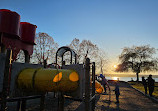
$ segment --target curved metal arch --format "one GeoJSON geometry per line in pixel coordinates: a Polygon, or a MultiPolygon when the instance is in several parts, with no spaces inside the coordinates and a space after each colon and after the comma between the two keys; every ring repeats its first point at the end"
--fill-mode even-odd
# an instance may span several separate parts
{"type": "Polygon", "coordinates": [[[70,64],[72,64],[72,57],[75,57],[75,65],[77,61],[77,55],[74,50],[73,50],[70,48],[66,46],[62,46],[64,47],[61,47],[57,50],[56,55],[56,62],[57,64],[57,59],[58,55],[60,57],[62,57],[62,63],[63,61],[63,57],[64,53],[67,53],[65,52],[70,51],[71,55],[71,60],[70,64]]]}

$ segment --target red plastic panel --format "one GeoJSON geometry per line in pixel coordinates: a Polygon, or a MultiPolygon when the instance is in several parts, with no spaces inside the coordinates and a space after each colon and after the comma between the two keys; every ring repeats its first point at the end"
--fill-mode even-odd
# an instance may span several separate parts
{"type": "Polygon", "coordinates": [[[20,50],[24,50],[28,51],[29,55],[32,55],[33,51],[33,45],[22,42],[20,40],[16,39],[14,39],[6,37],[2,37],[2,42],[4,46],[5,44],[6,48],[9,48],[13,50],[13,60],[15,60],[17,56],[17,54],[18,54],[20,50]]]}
{"type": "Polygon", "coordinates": [[[29,23],[27,22],[21,22],[20,25],[20,36],[22,41],[32,44],[34,44],[35,35],[37,26],[29,23]]]}
{"type": "Polygon", "coordinates": [[[2,32],[15,35],[18,36],[19,36],[19,32],[20,22],[20,15],[18,13],[5,9],[0,9],[0,32],[2,32]]]}

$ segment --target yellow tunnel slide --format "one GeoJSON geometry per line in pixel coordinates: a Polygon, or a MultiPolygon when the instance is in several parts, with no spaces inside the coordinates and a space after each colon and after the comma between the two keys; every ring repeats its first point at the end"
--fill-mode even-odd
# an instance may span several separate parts
{"type": "Polygon", "coordinates": [[[48,92],[57,91],[66,92],[70,92],[74,91],[78,88],[79,82],[79,76],[77,72],[73,70],[61,69],[41,69],[43,68],[38,69],[28,68],[29,69],[25,69],[20,72],[17,78],[17,83],[19,88],[24,89],[33,89],[39,91],[48,92]]]}
{"type": "Polygon", "coordinates": [[[103,93],[104,89],[102,85],[97,81],[95,81],[95,88],[97,93],[103,93]]]}
{"type": "MultiPolygon", "coordinates": [[[[95,91],[100,94],[101,93],[103,93],[104,89],[102,85],[97,81],[95,81],[95,91]]],[[[92,86],[92,80],[90,85],[92,86]]]]}

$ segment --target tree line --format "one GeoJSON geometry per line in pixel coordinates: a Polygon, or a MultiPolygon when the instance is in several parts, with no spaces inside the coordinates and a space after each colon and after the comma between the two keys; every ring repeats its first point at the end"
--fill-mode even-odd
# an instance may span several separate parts
{"type": "MultiPolygon", "coordinates": [[[[107,59],[105,55],[105,52],[98,47],[97,45],[93,43],[89,40],[85,40],[85,39],[81,41],[79,39],[75,38],[71,41],[71,43],[67,45],[66,45],[76,52],[77,56],[77,63],[82,64],[87,56],[89,58],[91,59],[91,62],[96,62],[96,66],[99,71],[99,72],[104,73],[103,71],[106,70],[105,67],[104,67],[107,62],[107,59]]],[[[30,58],[30,63],[38,64],[42,64],[43,62],[43,60],[47,60],[48,64],[53,63],[55,63],[55,59],[56,51],[57,51],[59,47],[58,43],[56,43],[52,37],[46,33],[44,33],[40,32],[36,34],[35,41],[36,45],[34,45],[33,53],[30,58]]],[[[19,62],[24,62],[24,54],[21,50],[17,57],[16,61],[19,62]]],[[[68,52],[64,54],[64,60],[66,63],[67,65],[70,61],[70,53],[68,52]]]]}
{"type": "MultiPolygon", "coordinates": [[[[143,72],[152,71],[158,71],[158,58],[154,57],[157,51],[158,50],[154,48],[149,45],[144,45],[140,46],[136,46],[128,47],[124,47],[120,55],[119,56],[119,65],[118,63],[116,70],[115,68],[115,72],[132,72],[136,73],[137,79],[138,82],[139,80],[139,73],[143,72]]],[[[75,51],[77,55],[77,63],[83,63],[86,57],[90,58],[93,63],[93,60],[96,64],[97,72],[100,73],[104,74],[107,68],[108,62],[107,54],[95,44],[93,43],[89,40],[85,40],[85,39],[81,41],[79,39],[75,38],[71,41],[71,43],[67,45],[69,47],[75,51]]],[[[43,63],[43,60],[47,60],[48,63],[55,63],[55,59],[56,51],[57,51],[59,47],[58,43],[56,43],[52,37],[46,33],[45,33],[40,32],[36,34],[35,42],[36,44],[34,47],[33,53],[30,58],[30,62],[35,64],[39,64],[43,63]]],[[[24,62],[24,55],[22,50],[18,55],[16,61],[24,62]]],[[[67,65],[70,61],[70,52],[66,52],[64,56],[64,60],[66,63],[67,65]]]]}

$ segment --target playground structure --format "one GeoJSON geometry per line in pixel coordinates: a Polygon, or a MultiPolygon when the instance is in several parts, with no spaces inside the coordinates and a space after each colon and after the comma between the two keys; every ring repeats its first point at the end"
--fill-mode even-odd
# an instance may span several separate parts
{"type": "Polygon", "coordinates": [[[28,64],[29,57],[33,52],[33,45],[35,45],[34,41],[35,33],[37,26],[29,23],[27,22],[20,22],[20,15],[18,13],[10,11],[10,10],[5,9],[1,9],[0,12],[0,43],[1,47],[0,52],[4,53],[6,48],[7,50],[8,48],[12,49],[13,53],[12,59],[15,60],[20,50],[23,50],[25,54],[25,62],[27,62],[28,64]]]}
{"type": "MultiPolygon", "coordinates": [[[[64,95],[71,97],[68,99],[71,99],[83,102],[86,111],[93,110],[95,109],[95,63],[90,63],[90,59],[86,58],[85,64],[76,64],[77,62],[76,53],[71,49],[67,47],[63,47],[59,48],[56,54],[56,65],[57,63],[57,56],[62,57],[62,68],[60,69],[56,67],[52,66],[49,69],[45,60],[43,65],[39,64],[29,64],[30,56],[33,52],[33,46],[35,45],[34,40],[37,26],[27,22],[20,22],[20,16],[18,13],[10,11],[11,10],[1,9],[0,12],[0,78],[0,94],[1,111],[6,110],[7,105],[5,104],[8,102],[17,101],[17,110],[25,111],[26,105],[26,100],[31,99],[41,98],[40,110],[42,111],[44,108],[44,103],[45,93],[50,92],[59,93],[59,98],[61,98],[59,102],[58,110],[62,111],[64,108],[63,103],[64,105],[64,95]],[[14,62],[20,50],[23,50],[25,55],[25,63],[20,63],[14,62]],[[70,50],[71,56],[70,65],[65,65],[63,59],[64,53],[70,50]],[[74,65],[72,60],[74,56],[75,60],[74,65]],[[90,109],[90,102],[93,105],[90,109]],[[92,72],[92,77],[90,76],[90,72],[92,72]],[[91,82],[91,88],[89,87],[91,82]],[[90,78],[92,79],[90,83],[90,78]]],[[[98,83],[97,85],[98,89],[100,87],[98,83]]]]}
{"type": "Polygon", "coordinates": [[[75,71],[71,70],[62,69],[56,70],[58,69],[37,69],[27,68],[29,69],[24,69],[24,70],[20,72],[17,78],[17,84],[20,89],[27,88],[25,89],[36,90],[42,92],[56,92],[54,91],[68,92],[76,90],[78,86],[79,75],[75,71]]]}

